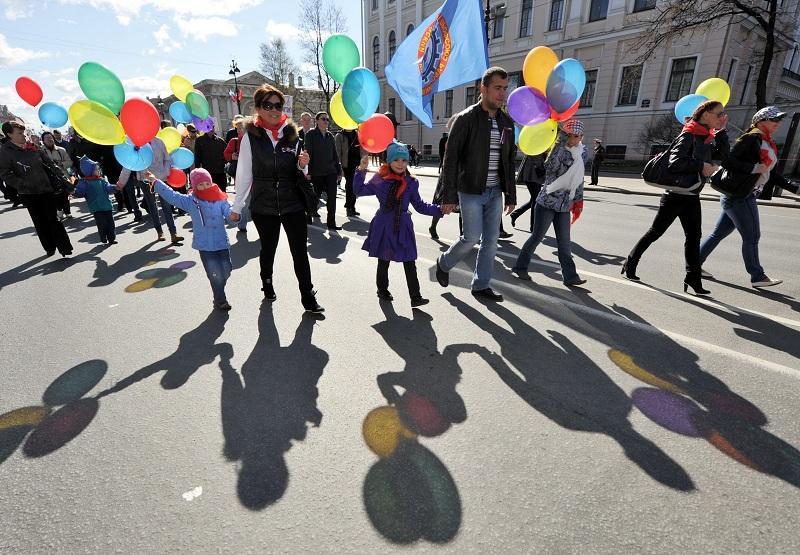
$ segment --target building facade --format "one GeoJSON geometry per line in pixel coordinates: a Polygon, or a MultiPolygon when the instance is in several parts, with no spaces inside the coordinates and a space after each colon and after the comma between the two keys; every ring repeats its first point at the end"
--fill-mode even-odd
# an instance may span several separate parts
{"type": "MultiPolygon", "coordinates": [[[[609,158],[643,160],[661,146],[656,144],[640,144],[639,133],[673,111],[676,100],[693,91],[705,79],[716,76],[727,80],[733,91],[727,108],[734,126],[745,129],[755,108],[755,84],[758,72],[758,53],[764,42],[759,28],[752,22],[744,20],[707,31],[695,32],[673,42],[643,63],[636,62],[640,53],[633,50],[633,44],[643,33],[645,21],[655,14],[656,0],[490,0],[489,49],[490,65],[503,66],[510,74],[510,90],[522,84],[521,72],[525,56],[534,46],[545,45],[554,50],[560,59],[575,58],[581,61],[586,71],[587,84],[576,116],[585,122],[587,138],[602,137],[606,145],[609,158]]],[[[418,146],[423,155],[436,155],[437,144],[451,115],[474,103],[479,92],[474,83],[435,95],[433,106],[433,129],[421,125],[403,105],[396,92],[387,84],[383,71],[400,43],[417,25],[440,6],[443,0],[364,0],[363,42],[366,46],[365,65],[374,70],[382,85],[382,102],[380,110],[394,112],[399,123],[398,139],[418,146]]],[[[796,111],[800,97],[800,52],[796,45],[800,32],[798,0],[783,0],[792,6],[794,36],[780,35],[768,83],[768,102],[779,102],[796,111]]]]}

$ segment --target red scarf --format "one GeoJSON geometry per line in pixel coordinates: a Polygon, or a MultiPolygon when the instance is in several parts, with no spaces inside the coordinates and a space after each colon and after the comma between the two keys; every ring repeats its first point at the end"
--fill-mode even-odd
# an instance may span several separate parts
{"type": "Polygon", "coordinates": [[[217,201],[227,201],[227,196],[216,184],[212,184],[212,186],[203,190],[193,189],[194,195],[200,200],[212,202],[217,201]]]}
{"type": "Polygon", "coordinates": [[[695,120],[692,120],[683,126],[683,132],[689,133],[698,136],[705,137],[704,141],[705,145],[711,143],[714,139],[716,130],[711,130],[695,120]]]}
{"type": "Polygon", "coordinates": [[[279,139],[279,132],[282,126],[284,125],[288,118],[288,114],[283,113],[277,125],[273,127],[266,124],[260,117],[256,117],[254,122],[256,126],[271,132],[271,133],[276,143],[279,139]]]}
{"type": "MultiPolygon", "coordinates": [[[[770,133],[761,129],[758,130],[761,132],[762,138],[762,142],[767,142],[770,146],[774,153],[776,160],[778,156],[778,150],[776,144],[772,138],[770,133]]],[[[772,162],[772,159],[766,149],[762,148],[760,150],[760,155],[761,163],[769,167],[772,162]]]]}
{"type": "Polygon", "coordinates": [[[398,201],[402,196],[407,188],[406,177],[399,175],[392,171],[388,164],[383,164],[377,173],[384,179],[388,181],[393,181],[397,182],[395,196],[398,201]]]}

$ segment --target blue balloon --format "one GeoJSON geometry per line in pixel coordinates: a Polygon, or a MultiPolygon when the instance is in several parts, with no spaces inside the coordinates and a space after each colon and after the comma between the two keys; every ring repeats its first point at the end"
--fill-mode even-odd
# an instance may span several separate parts
{"type": "Polygon", "coordinates": [[[358,67],[348,73],[342,86],[342,97],[345,110],[354,120],[360,123],[365,121],[377,110],[380,100],[380,85],[374,73],[366,67],[358,67]]]}
{"type": "Polygon", "coordinates": [[[64,126],[68,120],[68,113],[64,108],[57,104],[52,102],[48,102],[41,105],[38,111],[38,115],[41,123],[51,128],[58,128],[64,126]]]}
{"type": "Polygon", "coordinates": [[[697,94],[690,94],[683,97],[677,101],[674,107],[674,114],[678,121],[682,125],[686,123],[686,118],[690,118],[698,106],[709,99],[705,96],[697,94]]]}
{"type": "Polygon", "coordinates": [[[178,101],[171,103],[169,110],[169,114],[176,122],[181,123],[190,123],[192,120],[192,115],[189,110],[185,103],[178,101]]]}
{"type": "Polygon", "coordinates": [[[114,145],[113,149],[115,157],[122,166],[132,171],[141,171],[149,168],[153,161],[153,152],[151,146],[147,144],[141,147],[136,147],[127,137],[125,142],[120,144],[114,145]]]}
{"type": "Polygon", "coordinates": [[[521,131],[521,129],[520,127],[515,125],[514,127],[515,131],[515,144],[518,144],[521,131]]]}
{"type": "Polygon", "coordinates": [[[172,167],[183,170],[189,168],[194,162],[194,155],[191,150],[184,147],[180,147],[171,153],[172,167]]]}
{"type": "Polygon", "coordinates": [[[578,60],[568,57],[557,64],[548,78],[546,86],[546,96],[549,104],[556,113],[561,113],[566,111],[574,105],[581,97],[585,88],[586,76],[584,68],[578,60]]]}

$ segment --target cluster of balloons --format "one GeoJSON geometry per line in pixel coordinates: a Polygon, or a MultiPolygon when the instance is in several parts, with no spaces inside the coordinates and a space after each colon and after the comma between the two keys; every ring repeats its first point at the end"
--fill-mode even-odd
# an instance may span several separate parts
{"type": "Polygon", "coordinates": [[[375,113],[380,102],[380,85],[374,73],[366,67],[359,67],[360,55],[357,46],[351,38],[343,34],[334,34],[327,39],[323,47],[323,64],[326,71],[336,82],[342,85],[331,98],[329,111],[334,121],[341,128],[349,130],[357,129],[361,146],[370,153],[379,153],[385,150],[394,138],[394,126],[387,116],[375,113]]]}
{"type": "Polygon", "coordinates": [[[674,109],[675,116],[679,123],[684,124],[687,118],[691,117],[697,107],[704,102],[708,100],[712,100],[719,101],[723,106],[727,105],[730,98],[730,87],[726,81],[717,77],[713,77],[702,82],[697,88],[694,94],[686,95],[676,102],[674,109]]]}
{"type": "Polygon", "coordinates": [[[192,123],[198,131],[209,132],[214,126],[213,118],[209,118],[209,104],[202,92],[194,88],[191,82],[181,75],[173,75],[170,79],[170,87],[173,93],[179,100],[171,104],[169,108],[170,116],[177,122],[181,124],[192,123]]]}
{"type": "Polygon", "coordinates": [[[578,110],[586,81],[585,71],[581,63],[572,57],[559,61],[557,55],[547,46],[537,46],[528,53],[523,64],[523,77],[525,85],[514,90],[509,97],[507,103],[509,114],[516,123],[522,127],[517,140],[521,150],[528,155],[540,154],[550,148],[556,140],[559,122],[571,118],[578,110]]]}
{"type": "MultiPolygon", "coordinates": [[[[36,107],[42,100],[44,96],[43,90],[37,82],[26,76],[22,76],[15,81],[15,88],[20,98],[31,106],[36,107]]],[[[46,102],[39,107],[38,114],[39,118],[43,125],[53,128],[61,127],[66,124],[68,119],[67,112],[63,107],[56,103],[52,102],[46,102]]]]}

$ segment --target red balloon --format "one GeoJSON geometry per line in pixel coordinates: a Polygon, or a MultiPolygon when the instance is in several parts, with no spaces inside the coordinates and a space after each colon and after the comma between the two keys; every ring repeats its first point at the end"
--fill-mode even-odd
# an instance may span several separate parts
{"type": "Polygon", "coordinates": [[[183,187],[186,183],[186,175],[184,171],[177,168],[171,168],[168,176],[166,182],[169,185],[174,188],[179,188],[183,187]]]}
{"type": "Polygon", "coordinates": [[[160,129],[160,119],[159,114],[155,107],[149,101],[139,98],[131,98],[124,103],[120,112],[120,119],[126,134],[133,144],[140,147],[150,142],[156,135],[160,129]]]}
{"type": "Polygon", "coordinates": [[[426,397],[418,393],[411,391],[407,391],[402,397],[398,404],[398,408],[401,418],[409,429],[423,436],[430,437],[434,437],[442,434],[449,428],[451,423],[444,417],[436,406],[426,397]]]}
{"type": "Polygon", "coordinates": [[[19,78],[18,78],[15,84],[16,91],[22,100],[34,107],[40,103],[43,97],[43,91],[39,85],[29,77],[24,76],[19,78]]]}
{"type": "Polygon", "coordinates": [[[576,113],[580,106],[580,99],[568,109],[560,114],[556,112],[551,108],[551,119],[558,121],[565,121],[569,119],[576,113]]]}
{"type": "Polygon", "coordinates": [[[390,119],[386,116],[382,114],[374,114],[365,121],[359,125],[358,132],[359,141],[362,147],[367,151],[374,154],[382,152],[387,148],[394,138],[394,127],[390,119]]]}

